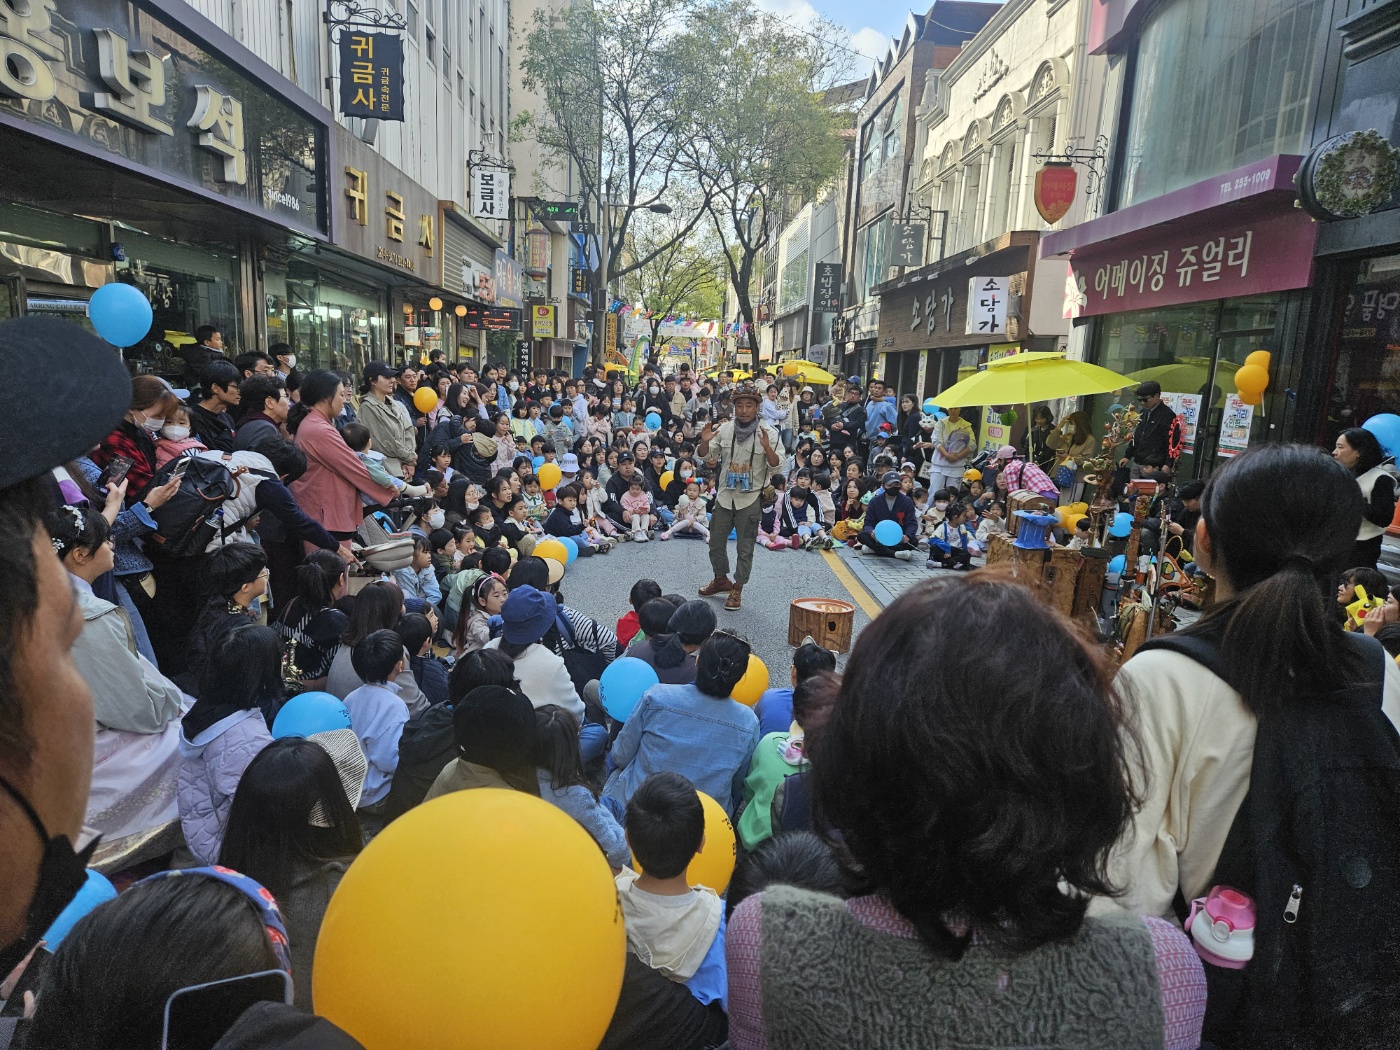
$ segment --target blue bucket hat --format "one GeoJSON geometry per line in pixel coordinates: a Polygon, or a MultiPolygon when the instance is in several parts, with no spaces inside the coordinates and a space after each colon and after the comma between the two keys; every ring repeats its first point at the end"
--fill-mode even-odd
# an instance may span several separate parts
{"type": "Polygon", "coordinates": [[[525,584],[510,592],[502,608],[503,631],[502,636],[504,641],[513,645],[523,645],[538,642],[555,622],[558,604],[553,596],[525,584]]]}

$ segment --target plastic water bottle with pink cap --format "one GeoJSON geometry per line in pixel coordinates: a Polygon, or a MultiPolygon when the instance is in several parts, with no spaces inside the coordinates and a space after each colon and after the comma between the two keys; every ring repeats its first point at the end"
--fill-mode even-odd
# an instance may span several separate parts
{"type": "Polygon", "coordinates": [[[1197,952],[1205,962],[1225,968],[1243,969],[1253,956],[1256,919],[1255,903],[1250,896],[1229,886],[1216,886],[1211,888],[1207,896],[1193,901],[1187,922],[1187,928],[1197,952]]]}

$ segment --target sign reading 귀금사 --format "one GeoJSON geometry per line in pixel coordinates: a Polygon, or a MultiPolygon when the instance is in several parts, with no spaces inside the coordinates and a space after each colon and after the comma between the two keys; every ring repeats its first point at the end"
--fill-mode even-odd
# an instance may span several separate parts
{"type": "Polygon", "coordinates": [[[340,112],[347,116],[396,121],[404,121],[403,86],[403,39],[396,34],[362,32],[346,30],[339,37],[340,81],[340,112]]]}

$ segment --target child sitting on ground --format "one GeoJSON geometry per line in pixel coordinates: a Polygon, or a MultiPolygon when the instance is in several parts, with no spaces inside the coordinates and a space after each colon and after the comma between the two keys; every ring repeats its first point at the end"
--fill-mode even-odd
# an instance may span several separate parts
{"type": "Polygon", "coordinates": [[[609,553],[613,542],[587,523],[578,506],[581,493],[578,485],[568,484],[558,489],[556,493],[556,505],[544,523],[544,532],[551,536],[572,538],[578,546],[579,556],[584,557],[597,553],[609,553]]]}
{"type": "Polygon", "coordinates": [[[412,558],[409,566],[395,570],[394,577],[405,599],[414,598],[420,599],[430,606],[435,606],[441,601],[441,592],[438,578],[433,565],[433,551],[430,538],[415,537],[412,558]]]}
{"type": "Polygon", "coordinates": [[[399,739],[409,716],[405,703],[399,696],[399,685],[393,681],[403,668],[403,641],[396,632],[385,629],[372,632],[355,645],[351,655],[351,665],[363,684],[346,695],[344,702],[351,719],[353,729],[364,751],[369,766],[361,798],[360,810],[372,812],[387,797],[397,765],[399,739]]]}
{"type": "MultiPolygon", "coordinates": [[[[428,495],[428,488],[424,485],[410,485],[401,478],[392,477],[382,466],[383,455],[371,448],[370,430],[363,424],[354,422],[346,425],[341,432],[342,438],[365,466],[372,480],[380,486],[393,487],[402,495],[421,497],[428,495]]],[[[380,501],[374,497],[361,493],[362,503],[367,506],[377,505],[380,501]]]]}
{"type": "Polygon", "coordinates": [[[964,522],[971,514],[971,508],[961,503],[953,503],[948,509],[945,517],[930,536],[928,546],[930,556],[926,563],[927,569],[946,568],[965,570],[969,568],[976,541],[964,522]]]}
{"type": "Polygon", "coordinates": [[[783,500],[777,523],[780,538],[785,538],[792,549],[819,549],[826,541],[826,535],[815,519],[814,501],[810,499],[808,490],[799,485],[793,487],[783,500]]]}
{"type": "Polygon", "coordinates": [[[651,512],[651,496],[646,490],[646,480],[638,473],[633,476],[629,483],[628,491],[622,495],[620,502],[623,513],[623,520],[636,542],[646,542],[655,519],[651,512]]]}
{"type": "Polygon", "coordinates": [[[758,544],[770,550],[781,550],[788,549],[789,544],[780,534],[778,519],[781,503],[781,499],[776,486],[771,483],[764,487],[760,494],[760,520],[756,540],[758,544]]]}
{"type": "Polygon", "coordinates": [[[949,507],[953,501],[953,492],[945,487],[935,491],[932,499],[921,517],[919,535],[926,537],[932,536],[934,532],[943,522],[949,507]]]}
{"type": "Polygon", "coordinates": [[[431,564],[440,585],[445,576],[455,571],[459,566],[463,556],[452,532],[445,528],[438,528],[429,533],[428,539],[431,551],[431,564]]]}
{"type": "MultiPolygon", "coordinates": [[[[999,534],[1006,534],[1007,529],[1004,517],[1005,513],[1004,505],[999,502],[993,501],[986,506],[975,535],[976,542],[984,550],[989,547],[991,536],[999,534]]],[[[1087,533],[1087,519],[1084,523],[1087,533]]]]}
{"type": "Polygon", "coordinates": [[[736,831],[746,850],[751,850],[772,835],[774,830],[773,802],[783,781],[790,776],[811,769],[806,757],[805,731],[803,727],[814,698],[827,695],[828,685],[821,673],[803,679],[791,693],[791,721],[788,728],[762,736],[755,749],[743,787],[744,804],[736,825],[736,831]]]}
{"type": "Polygon", "coordinates": [[[705,814],[693,782],[678,773],[664,771],[651,774],[633,794],[626,807],[625,827],[628,844],[641,872],[626,867],[615,877],[630,950],[642,961],[671,980],[685,985],[701,1004],[727,1001],[727,973],[724,954],[725,925],[723,904],[714,889],[689,886],[686,876],[689,864],[705,841],[705,814]]]}
{"type": "Polygon", "coordinates": [[[617,527],[609,516],[605,508],[608,500],[606,489],[599,483],[595,474],[590,471],[584,471],[581,475],[581,487],[583,494],[581,505],[581,513],[586,521],[606,537],[616,539],[619,535],[617,527]]]}
{"type": "Polygon", "coordinates": [[[835,523],[837,519],[837,510],[835,500],[831,490],[831,475],[825,471],[819,471],[814,475],[812,483],[819,521],[824,529],[830,529],[835,523]]]}
{"type": "Polygon", "coordinates": [[[613,412],[611,423],[614,433],[621,431],[628,431],[633,427],[635,420],[635,401],[631,398],[624,398],[620,410],[613,412]]]}
{"type": "Polygon", "coordinates": [[[663,540],[669,540],[673,535],[696,536],[708,541],[709,535],[706,512],[707,507],[706,502],[701,495],[699,483],[692,479],[686,486],[684,492],[677,501],[674,524],[659,537],[663,540]]]}
{"type": "Polygon", "coordinates": [[[1089,517],[1085,516],[1076,522],[1072,538],[1066,545],[1067,549],[1080,550],[1091,546],[1090,527],[1089,517]]]}
{"type": "Polygon", "coordinates": [[[634,583],[629,592],[629,602],[631,610],[618,619],[615,632],[618,640],[620,650],[625,650],[628,645],[640,635],[639,611],[648,601],[662,597],[661,587],[656,581],[649,579],[640,579],[634,583]]]}
{"type": "Polygon", "coordinates": [[[544,537],[544,532],[539,525],[529,519],[525,502],[523,496],[510,496],[506,508],[506,516],[500,524],[503,537],[519,557],[528,557],[532,555],[536,543],[544,537]]]}
{"type": "Polygon", "coordinates": [[[551,512],[542,492],[542,487],[537,475],[532,473],[523,478],[523,498],[530,520],[542,525],[551,512]]]}

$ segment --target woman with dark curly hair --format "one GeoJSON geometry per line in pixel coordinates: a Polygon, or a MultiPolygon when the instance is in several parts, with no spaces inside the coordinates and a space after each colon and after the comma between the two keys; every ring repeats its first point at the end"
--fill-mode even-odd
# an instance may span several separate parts
{"type": "Polygon", "coordinates": [[[1206,997],[1203,966],[1180,929],[1159,918],[1086,918],[1089,897],[1113,892],[1104,873],[1110,850],[1130,820],[1135,805],[1123,711],[1104,662],[1065,618],[1007,579],[982,572],[959,582],[930,581],[906,592],[861,634],[845,671],[830,719],[811,753],[818,820],[842,835],[844,863],[858,895],[849,900],[778,885],[742,902],[727,927],[731,1045],[737,1050],[973,1046],[1073,1046],[1081,1048],[1197,1047],[1206,997]],[[1016,639],[1016,661],[992,647],[966,645],[967,637],[1016,639]]]}

